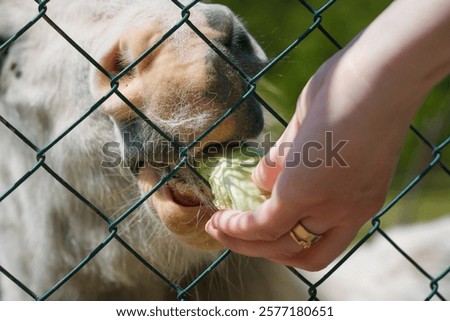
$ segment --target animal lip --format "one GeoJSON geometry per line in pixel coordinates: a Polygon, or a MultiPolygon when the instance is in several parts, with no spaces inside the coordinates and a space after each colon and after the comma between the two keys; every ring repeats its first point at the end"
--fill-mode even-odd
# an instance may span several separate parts
{"type": "MultiPolygon", "coordinates": [[[[190,169],[186,168],[180,168],[176,173],[172,173],[170,178],[159,189],[155,191],[155,195],[157,198],[164,199],[177,205],[184,208],[190,208],[199,207],[207,204],[209,199],[212,199],[212,195],[206,184],[202,184],[198,178],[195,178],[190,169]]],[[[149,183],[148,187],[152,188],[172,171],[175,170],[173,164],[166,164],[165,166],[159,167],[159,170],[152,169],[151,165],[147,164],[146,168],[141,169],[140,174],[138,178],[149,183]]],[[[143,192],[148,192],[148,190],[143,192]]]]}
{"type": "MultiPolygon", "coordinates": [[[[159,187],[151,197],[146,202],[149,207],[161,220],[165,227],[185,244],[197,249],[210,250],[222,249],[223,247],[219,242],[211,238],[206,232],[204,228],[205,225],[215,211],[213,205],[209,205],[207,200],[203,200],[202,190],[195,182],[191,183],[191,180],[178,177],[178,174],[174,174],[169,181],[159,187]]],[[[150,191],[160,182],[162,177],[164,177],[164,173],[158,172],[154,169],[147,167],[140,172],[138,178],[138,183],[142,194],[146,194],[150,191]]],[[[205,199],[209,198],[208,191],[205,187],[205,199]]],[[[188,169],[179,169],[184,170],[191,171],[188,169]]]]}
{"type": "Polygon", "coordinates": [[[184,207],[197,207],[201,205],[200,199],[196,196],[194,191],[191,186],[190,188],[187,183],[183,180],[178,178],[172,178],[166,185],[170,192],[172,199],[175,203],[184,207]]]}

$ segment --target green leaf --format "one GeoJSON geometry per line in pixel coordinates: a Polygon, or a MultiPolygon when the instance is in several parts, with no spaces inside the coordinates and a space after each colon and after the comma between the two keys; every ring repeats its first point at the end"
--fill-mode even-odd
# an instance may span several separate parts
{"type": "Polygon", "coordinates": [[[225,150],[222,154],[209,157],[203,161],[201,167],[197,169],[202,176],[210,183],[214,198],[213,203],[220,209],[234,209],[244,211],[251,211],[266,200],[270,196],[258,188],[253,182],[251,176],[253,170],[261,159],[261,155],[257,149],[245,145],[225,150]]]}

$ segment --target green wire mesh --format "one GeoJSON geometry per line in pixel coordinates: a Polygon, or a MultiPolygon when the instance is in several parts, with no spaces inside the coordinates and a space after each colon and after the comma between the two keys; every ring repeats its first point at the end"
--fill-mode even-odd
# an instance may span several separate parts
{"type": "MultiPolygon", "coordinates": [[[[121,237],[117,234],[118,226],[176,173],[183,166],[190,166],[187,162],[187,152],[236,110],[244,102],[252,95],[281,125],[286,126],[287,122],[262,98],[256,92],[256,81],[263,76],[292,50],[297,47],[312,33],[321,33],[337,50],[342,47],[339,43],[325,28],[322,23],[324,19],[323,15],[336,1],[328,1],[319,8],[314,8],[308,1],[299,0],[298,5],[303,6],[311,15],[311,24],[291,43],[254,76],[250,77],[241,70],[204,35],[196,27],[189,19],[191,10],[200,0],[193,1],[185,6],[177,0],[171,1],[180,8],[180,19],[176,24],[137,59],[118,74],[114,76],[107,71],[80,46],[46,15],[47,7],[52,5],[50,0],[36,0],[37,15],[13,36],[0,46],[0,54],[5,53],[9,46],[39,20],[45,21],[96,68],[110,79],[111,89],[70,126],[46,146],[42,147],[37,146],[0,114],[0,122],[35,152],[36,164],[7,190],[0,194],[0,202],[5,199],[40,168],[44,169],[60,184],[85,204],[97,215],[107,223],[108,234],[101,243],[63,277],[44,293],[36,294],[10,272],[0,265],[0,273],[12,281],[34,300],[46,300],[83,268],[114,239],[146,267],[175,291],[179,300],[184,300],[200,281],[228,256],[230,251],[226,250],[188,285],[183,287],[166,277],[163,271],[158,270],[121,237]],[[113,94],[119,97],[145,122],[176,147],[179,152],[179,163],[150,191],[114,220],[109,217],[88,200],[47,165],[46,160],[46,153],[70,132],[93,113],[97,108],[113,94]],[[149,119],[119,91],[119,80],[183,25],[189,26],[201,39],[242,77],[247,82],[247,91],[207,130],[188,146],[181,146],[149,119]]],[[[447,299],[439,292],[439,282],[450,273],[450,265],[439,274],[432,275],[397,245],[381,227],[382,220],[398,202],[434,168],[440,167],[444,175],[450,176],[450,170],[442,159],[443,150],[450,144],[450,136],[438,144],[433,144],[418,130],[411,126],[411,130],[429,149],[432,159],[418,175],[381,210],[372,218],[370,230],[324,275],[317,282],[312,282],[296,269],[287,266],[309,289],[310,300],[320,300],[320,286],[354,254],[366,242],[376,233],[382,237],[425,277],[429,280],[430,291],[424,294],[424,300],[437,299],[443,300],[447,299]]]]}

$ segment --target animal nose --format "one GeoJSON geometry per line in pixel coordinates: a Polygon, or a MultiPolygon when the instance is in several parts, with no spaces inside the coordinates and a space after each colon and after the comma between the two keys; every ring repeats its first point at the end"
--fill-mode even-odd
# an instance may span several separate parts
{"type": "MultiPolygon", "coordinates": [[[[266,58],[261,49],[230,10],[218,5],[199,5],[190,18],[194,25],[224,54],[219,54],[214,50],[188,26],[184,25],[149,54],[119,80],[121,93],[163,131],[187,143],[204,134],[204,141],[225,142],[242,140],[254,137],[262,130],[263,124],[262,112],[260,106],[253,97],[244,98],[252,87],[248,80],[254,73],[260,69],[266,58]]],[[[121,35],[99,61],[113,76],[120,72],[160,39],[167,29],[163,22],[159,23],[132,27],[121,35]]],[[[112,95],[107,101],[102,104],[102,109],[117,121],[124,122],[135,115],[126,103],[116,95],[112,95]]],[[[110,88],[110,80],[98,71],[94,71],[91,84],[96,96],[104,95],[110,88]]]]}
{"type": "Polygon", "coordinates": [[[242,23],[233,13],[229,8],[218,4],[206,6],[204,14],[208,28],[212,29],[211,40],[221,49],[225,52],[234,63],[246,73],[251,76],[263,66],[267,62],[268,58],[262,49],[251,35],[247,31],[242,23]]]}
{"type": "Polygon", "coordinates": [[[222,141],[239,140],[255,137],[261,132],[264,122],[260,105],[250,93],[253,89],[253,84],[248,81],[263,68],[267,61],[267,57],[261,48],[229,8],[221,5],[208,5],[205,10],[206,26],[201,30],[223,54],[221,55],[214,51],[210,50],[207,56],[207,62],[212,80],[210,84],[211,91],[221,98],[225,107],[223,111],[228,112],[235,109],[219,131],[222,135],[222,141]],[[241,99],[245,96],[250,96],[246,99],[241,99]]]}

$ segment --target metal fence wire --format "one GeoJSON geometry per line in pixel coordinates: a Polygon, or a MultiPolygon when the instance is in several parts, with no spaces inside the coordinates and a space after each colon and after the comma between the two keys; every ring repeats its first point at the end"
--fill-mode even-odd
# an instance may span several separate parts
{"type": "MultiPolygon", "coordinates": [[[[35,300],[51,299],[53,294],[67,283],[73,276],[86,267],[95,256],[109,246],[111,241],[115,240],[140,261],[143,266],[159,277],[178,294],[177,299],[182,300],[188,299],[190,293],[202,280],[208,274],[229,257],[229,250],[225,251],[215,259],[211,265],[201,272],[185,287],[167,277],[164,270],[157,268],[140,254],[125,240],[118,233],[118,228],[137,208],[161,186],[172,178],[181,166],[187,164],[186,152],[228,117],[251,96],[256,98],[269,113],[285,127],[288,123],[256,93],[256,81],[266,74],[269,70],[295,48],[301,46],[304,39],[314,33],[321,33],[338,49],[342,47],[339,43],[323,25],[323,14],[334,5],[336,1],[328,1],[318,8],[313,7],[310,1],[299,0],[298,5],[304,8],[310,13],[312,22],[307,29],[300,32],[297,38],[254,76],[250,77],[238,67],[198,29],[190,19],[190,10],[200,1],[197,0],[185,5],[175,0],[171,1],[180,9],[180,20],[140,57],[116,75],[112,75],[81,46],[52,21],[51,16],[52,0],[36,0],[37,15],[0,46],[0,52],[3,56],[11,45],[39,21],[45,21],[49,25],[76,50],[96,68],[110,79],[111,87],[110,91],[93,105],[80,117],[70,126],[61,132],[59,136],[44,146],[38,146],[33,141],[33,137],[28,137],[20,131],[7,119],[0,114],[1,125],[6,127],[35,153],[36,161],[34,166],[8,189],[0,194],[0,203],[8,198],[40,168],[54,177],[55,183],[60,184],[90,208],[102,219],[107,222],[108,236],[68,273],[44,293],[36,293],[10,271],[0,264],[0,272],[35,300]],[[47,161],[48,152],[86,119],[113,94],[117,95],[145,122],[165,138],[170,139],[169,135],[150,120],[119,91],[121,78],[140,62],[183,25],[189,26],[203,41],[240,75],[247,85],[247,91],[207,130],[188,146],[179,148],[180,164],[171,170],[149,193],[123,212],[117,218],[113,219],[99,209],[84,196],[54,171],[47,161]]],[[[320,287],[376,233],[383,238],[405,259],[405,265],[410,264],[429,281],[430,290],[422,295],[425,300],[436,299],[445,300],[444,295],[438,291],[440,283],[450,273],[450,265],[437,274],[431,274],[396,243],[381,226],[383,219],[389,215],[391,209],[435,168],[440,168],[440,175],[450,175],[450,170],[441,157],[444,149],[449,147],[450,136],[436,145],[415,128],[411,127],[412,132],[428,147],[432,159],[427,166],[398,193],[380,212],[373,216],[370,229],[341,259],[318,280],[313,282],[301,271],[288,267],[306,286],[311,300],[320,300],[320,287]]],[[[1,151],[1,157],[8,157],[7,151],[1,151]]]]}

